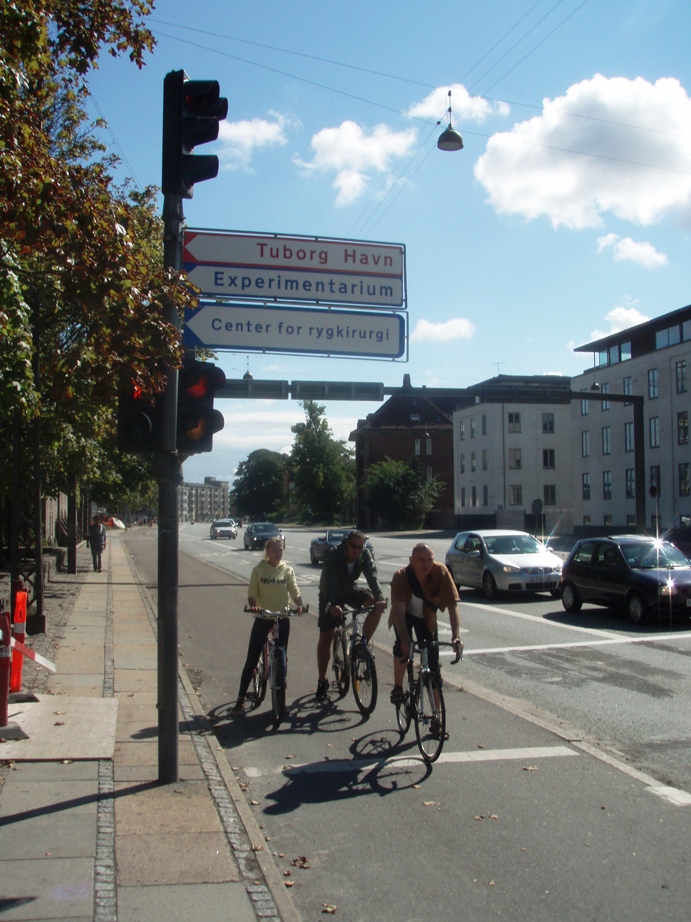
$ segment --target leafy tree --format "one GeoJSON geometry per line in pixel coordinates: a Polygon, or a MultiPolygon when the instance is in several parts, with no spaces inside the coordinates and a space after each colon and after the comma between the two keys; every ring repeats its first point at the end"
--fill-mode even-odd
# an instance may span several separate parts
{"type": "MultiPolygon", "coordinates": [[[[142,22],[153,6],[140,0],[25,0],[21,3],[9,0],[0,7],[0,361],[0,436],[7,445],[13,420],[24,433],[40,415],[42,448],[41,467],[46,493],[69,488],[76,476],[83,480],[112,476],[115,458],[102,450],[113,430],[115,395],[123,382],[136,381],[145,391],[156,392],[165,387],[164,365],[177,365],[180,354],[178,330],[164,318],[163,303],[166,297],[181,309],[189,297],[176,274],[163,269],[161,221],[157,214],[154,187],[139,191],[115,186],[111,175],[114,160],[106,156],[83,110],[88,91],[86,79],[103,49],[114,56],[125,52],[140,67],[155,41],[142,22]]],[[[0,459],[0,490],[9,488],[9,451],[0,459]]]]}
{"type": "Polygon", "coordinates": [[[425,516],[433,507],[435,500],[444,488],[444,483],[435,480],[424,482],[421,472],[414,466],[387,457],[385,461],[372,464],[363,487],[371,512],[392,528],[399,529],[421,527],[424,523],[425,516]]]}
{"type": "Polygon", "coordinates": [[[284,483],[288,459],[286,455],[265,449],[259,449],[250,453],[247,459],[239,464],[234,486],[236,505],[240,513],[256,518],[263,518],[269,515],[279,513],[283,505],[284,495],[284,483]]]}
{"type": "Polygon", "coordinates": [[[345,442],[336,440],[324,416],[325,408],[313,401],[304,401],[302,405],[307,421],[293,425],[291,429],[295,436],[291,454],[291,467],[294,473],[295,493],[301,508],[301,517],[307,521],[321,521],[330,523],[343,518],[349,519],[352,514],[354,495],[355,469],[352,450],[345,442]]]}

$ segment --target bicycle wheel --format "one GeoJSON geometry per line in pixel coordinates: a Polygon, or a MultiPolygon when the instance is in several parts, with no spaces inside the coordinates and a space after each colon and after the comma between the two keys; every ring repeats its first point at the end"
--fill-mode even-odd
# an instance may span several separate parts
{"type": "Polygon", "coordinates": [[[417,741],[420,752],[424,760],[430,763],[434,762],[440,755],[443,747],[445,734],[445,706],[439,677],[432,673],[422,672],[418,683],[414,717],[417,741]]]}
{"type": "Polygon", "coordinates": [[[285,651],[281,648],[277,647],[274,653],[273,673],[271,690],[274,727],[278,727],[284,716],[285,712],[286,682],[286,668],[285,651]]]}
{"type": "Polygon", "coordinates": [[[396,705],[396,717],[399,730],[403,736],[408,732],[412,720],[414,705],[414,695],[411,686],[411,672],[407,668],[404,676],[402,685],[403,689],[403,702],[396,705]]]}
{"type": "Polygon", "coordinates": [[[338,629],[335,634],[333,644],[333,668],[335,675],[338,691],[341,698],[347,694],[350,686],[350,665],[347,644],[347,640],[344,630],[338,629]]]}
{"type": "Polygon", "coordinates": [[[253,672],[251,685],[253,698],[257,707],[262,703],[265,698],[268,680],[268,670],[267,649],[266,644],[262,649],[258,663],[253,672]]]}
{"type": "Polygon", "coordinates": [[[376,706],[378,690],[378,685],[375,661],[365,642],[362,641],[354,645],[353,649],[351,666],[352,670],[353,692],[358,708],[363,715],[368,715],[372,713],[376,706]]]}

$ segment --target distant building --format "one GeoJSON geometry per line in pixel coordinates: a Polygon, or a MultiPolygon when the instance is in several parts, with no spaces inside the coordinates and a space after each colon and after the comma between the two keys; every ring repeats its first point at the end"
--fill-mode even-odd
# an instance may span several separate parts
{"type": "Polygon", "coordinates": [[[179,521],[212,521],[219,518],[228,518],[230,506],[228,482],[218,480],[213,477],[205,477],[203,484],[183,483],[178,492],[179,502],[179,521]]]}

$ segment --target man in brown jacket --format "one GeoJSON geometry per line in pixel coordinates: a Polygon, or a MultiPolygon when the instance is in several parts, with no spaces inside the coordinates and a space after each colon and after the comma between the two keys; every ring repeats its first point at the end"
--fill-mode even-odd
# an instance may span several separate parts
{"type": "MultiPolygon", "coordinates": [[[[397,638],[393,648],[394,660],[394,688],[391,695],[391,702],[398,705],[403,699],[402,683],[410,649],[408,640],[413,631],[418,642],[438,640],[437,619],[437,610],[447,611],[451,627],[453,648],[459,653],[463,646],[460,639],[460,620],[458,610],[459,596],[451,575],[445,565],[435,562],[432,549],[426,544],[420,543],[413,548],[409,566],[396,571],[391,582],[391,610],[388,627],[393,626],[397,638]]],[[[429,649],[429,666],[432,671],[439,672],[439,648],[434,646],[429,649]]]]}

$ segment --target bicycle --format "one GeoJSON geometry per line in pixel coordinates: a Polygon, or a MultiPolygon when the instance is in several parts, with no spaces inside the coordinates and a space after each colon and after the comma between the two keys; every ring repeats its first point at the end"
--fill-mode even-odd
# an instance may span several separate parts
{"type": "MultiPolygon", "coordinates": [[[[416,739],[421,755],[426,762],[431,763],[437,760],[442,751],[446,733],[446,713],[440,674],[429,669],[428,660],[428,646],[454,646],[449,642],[432,641],[428,644],[411,639],[406,671],[403,682],[403,700],[396,705],[397,724],[403,738],[406,734],[413,719],[415,723],[416,739]],[[414,672],[414,657],[417,653],[420,656],[417,677],[414,672]]],[[[451,662],[452,666],[462,658],[463,645],[451,662]]]]}
{"type": "MultiPolygon", "coordinates": [[[[274,727],[278,727],[284,717],[287,674],[287,653],[285,648],[278,645],[278,619],[292,617],[298,614],[297,610],[288,608],[276,612],[264,609],[253,611],[247,605],[243,611],[251,613],[256,617],[276,621],[267,637],[252,675],[251,689],[247,696],[254,700],[256,708],[262,703],[266,695],[267,687],[271,689],[272,710],[274,727]]],[[[309,606],[304,606],[303,613],[308,612],[309,606]]]]}
{"type": "Polygon", "coordinates": [[[355,609],[345,608],[342,623],[336,627],[333,641],[332,664],[340,699],[348,693],[351,682],[356,703],[361,713],[366,716],[373,712],[377,703],[378,683],[374,657],[361,631],[359,620],[361,616],[369,613],[373,608],[360,607],[355,609]],[[352,620],[346,623],[349,616],[352,620]]]}

